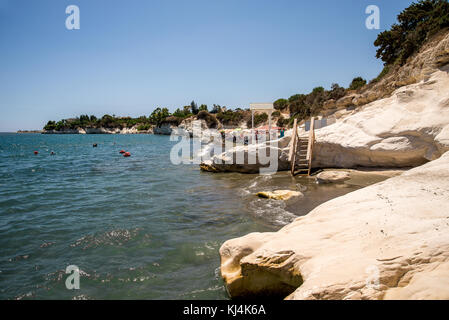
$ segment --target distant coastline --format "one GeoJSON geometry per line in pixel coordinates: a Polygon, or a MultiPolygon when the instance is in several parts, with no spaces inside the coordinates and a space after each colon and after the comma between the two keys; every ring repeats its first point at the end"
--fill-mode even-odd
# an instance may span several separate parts
{"type": "Polygon", "coordinates": [[[15,132],[18,133],[23,134],[30,133],[43,133],[43,130],[19,130],[15,132]]]}

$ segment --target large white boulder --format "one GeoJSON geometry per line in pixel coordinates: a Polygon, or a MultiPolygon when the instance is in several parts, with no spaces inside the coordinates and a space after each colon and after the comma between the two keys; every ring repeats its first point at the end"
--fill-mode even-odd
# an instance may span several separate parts
{"type": "Polygon", "coordinates": [[[229,172],[252,173],[264,173],[264,168],[269,173],[274,173],[277,171],[284,171],[290,169],[290,163],[288,159],[289,150],[288,145],[291,137],[288,136],[272,142],[266,142],[258,144],[243,145],[239,145],[223,153],[212,155],[210,159],[205,160],[200,164],[200,168],[204,171],[215,172],[229,172]]]}
{"type": "Polygon", "coordinates": [[[447,209],[449,202],[449,151],[439,159],[379,183],[324,203],[305,216],[296,219],[293,223],[274,233],[254,233],[225,242],[220,249],[221,261],[221,272],[231,297],[259,295],[279,296],[290,299],[449,299],[449,213],[447,209]]]}
{"type": "Polygon", "coordinates": [[[343,171],[326,171],[319,173],[316,177],[316,181],[321,184],[332,183],[340,183],[350,179],[350,175],[349,172],[343,171]]]}

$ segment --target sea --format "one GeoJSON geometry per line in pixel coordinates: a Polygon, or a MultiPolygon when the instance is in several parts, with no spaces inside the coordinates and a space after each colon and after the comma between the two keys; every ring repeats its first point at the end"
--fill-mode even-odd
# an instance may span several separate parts
{"type": "Polygon", "coordinates": [[[272,176],[253,174],[225,173],[214,174],[200,171],[198,164],[173,164],[170,160],[170,151],[177,141],[171,141],[169,136],[151,135],[55,135],[0,133],[0,299],[229,299],[220,272],[219,248],[226,240],[242,236],[252,232],[271,232],[276,231],[324,202],[375,182],[364,179],[339,185],[317,185],[314,179],[306,177],[291,177],[288,172],[280,172],[272,176]],[[255,193],[280,189],[298,190],[304,193],[304,197],[293,203],[258,198],[255,193]],[[73,265],[79,270],[79,289],[66,284],[70,275],[73,265]],[[130,152],[131,157],[124,157],[119,150],[130,152]]]}

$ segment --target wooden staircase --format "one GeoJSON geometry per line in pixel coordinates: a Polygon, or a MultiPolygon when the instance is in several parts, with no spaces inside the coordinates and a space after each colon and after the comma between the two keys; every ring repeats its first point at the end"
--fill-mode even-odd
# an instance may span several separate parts
{"type": "Polygon", "coordinates": [[[295,118],[294,123],[292,137],[292,142],[290,146],[289,160],[291,164],[291,174],[294,176],[300,174],[306,174],[310,176],[312,167],[313,149],[314,144],[315,140],[314,127],[314,118],[312,118],[311,121],[309,136],[308,138],[299,138],[297,131],[297,121],[295,118]]]}

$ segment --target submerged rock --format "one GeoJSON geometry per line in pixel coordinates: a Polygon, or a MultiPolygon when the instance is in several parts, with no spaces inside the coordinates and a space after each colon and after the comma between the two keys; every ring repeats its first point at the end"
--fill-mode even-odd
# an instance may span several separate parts
{"type": "Polygon", "coordinates": [[[292,198],[298,197],[302,197],[304,196],[301,192],[297,191],[287,190],[276,190],[276,191],[269,192],[271,191],[258,192],[257,195],[259,197],[268,199],[279,200],[287,201],[291,199],[292,198]]]}
{"type": "Polygon", "coordinates": [[[277,232],[265,233],[254,233],[225,242],[220,249],[221,263],[221,272],[231,297],[266,296],[279,296],[289,299],[449,299],[449,215],[446,209],[449,202],[449,151],[439,159],[379,183],[324,203],[305,216],[297,218],[294,222],[277,232]]]}
{"type": "Polygon", "coordinates": [[[340,183],[350,179],[350,175],[348,172],[342,171],[326,171],[319,173],[316,177],[316,179],[317,183],[321,184],[334,183],[340,183]]]}

